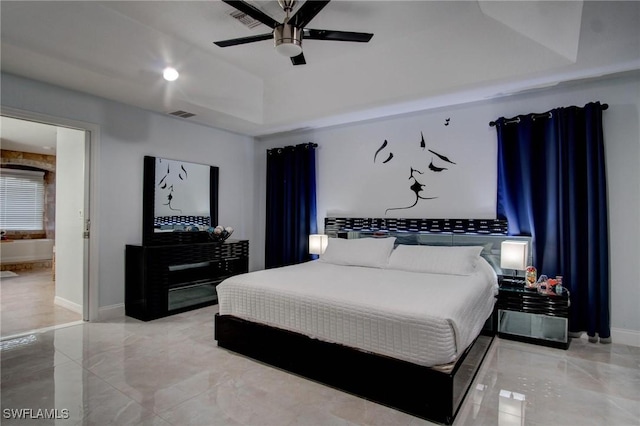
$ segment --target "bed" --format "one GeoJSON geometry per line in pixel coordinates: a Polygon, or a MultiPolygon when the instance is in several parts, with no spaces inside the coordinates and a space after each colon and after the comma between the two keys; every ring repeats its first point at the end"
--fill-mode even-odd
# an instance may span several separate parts
{"type": "Polygon", "coordinates": [[[493,339],[494,322],[493,317],[497,284],[494,256],[505,235],[483,235],[480,240],[466,233],[462,241],[452,233],[430,234],[381,230],[349,230],[342,226],[339,233],[351,239],[331,239],[327,250],[319,260],[286,267],[254,272],[229,278],[218,286],[219,312],[215,318],[215,336],[219,346],[426,419],[446,424],[451,423],[493,339]]]}

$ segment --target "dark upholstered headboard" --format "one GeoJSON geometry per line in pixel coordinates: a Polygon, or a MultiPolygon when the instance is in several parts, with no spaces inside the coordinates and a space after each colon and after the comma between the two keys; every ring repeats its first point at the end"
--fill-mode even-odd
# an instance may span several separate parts
{"type": "Polygon", "coordinates": [[[410,219],[388,218],[348,218],[326,217],[324,222],[325,228],[325,234],[332,236],[338,236],[332,234],[342,231],[377,231],[427,233],[456,233],[479,234],[490,234],[507,235],[507,221],[495,219],[410,219]]]}

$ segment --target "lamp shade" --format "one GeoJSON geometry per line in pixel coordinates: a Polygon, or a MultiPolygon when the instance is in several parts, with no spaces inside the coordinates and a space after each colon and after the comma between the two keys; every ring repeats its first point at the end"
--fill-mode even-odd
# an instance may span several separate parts
{"type": "Polygon", "coordinates": [[[324,253],[328,244],[328,236],[321,234],[310,234],[309,237],[309,253],[319,255],[324,253]]]}
{"type": "Polygon", "coordinates": [[[504,269],[525,270],[527,266],[528,252],[528,243],[525,241],[503,241],[501,244],[501,254],[500,267],[504,269]]]}

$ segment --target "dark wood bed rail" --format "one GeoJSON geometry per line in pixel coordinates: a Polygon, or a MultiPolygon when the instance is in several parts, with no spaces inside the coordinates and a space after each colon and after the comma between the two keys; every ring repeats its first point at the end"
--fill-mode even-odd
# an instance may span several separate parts
{"type": "Polygon", "coordinates": [[[445,372],[392,358],[363,351],[342,345],[309,338],[305,335],[252,322],[228,315],[215,315],[215,337],[219,346],[304,377],[421,418],[448,425],[452,423],[492,343],[494,336],[491,332],[481,334],[460,357],[450,372],[445,372]]]}

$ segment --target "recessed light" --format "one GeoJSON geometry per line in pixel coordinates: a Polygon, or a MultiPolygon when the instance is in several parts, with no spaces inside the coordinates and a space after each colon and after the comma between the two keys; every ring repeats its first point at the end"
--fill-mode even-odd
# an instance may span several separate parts
{"type": "Polygon", "coordinates": [[[179,76],[179,74],[177,70],[171,67],[168,67],[164,69],[163,74],[164,79],[168,81],[175,81],[179,76]]]}

